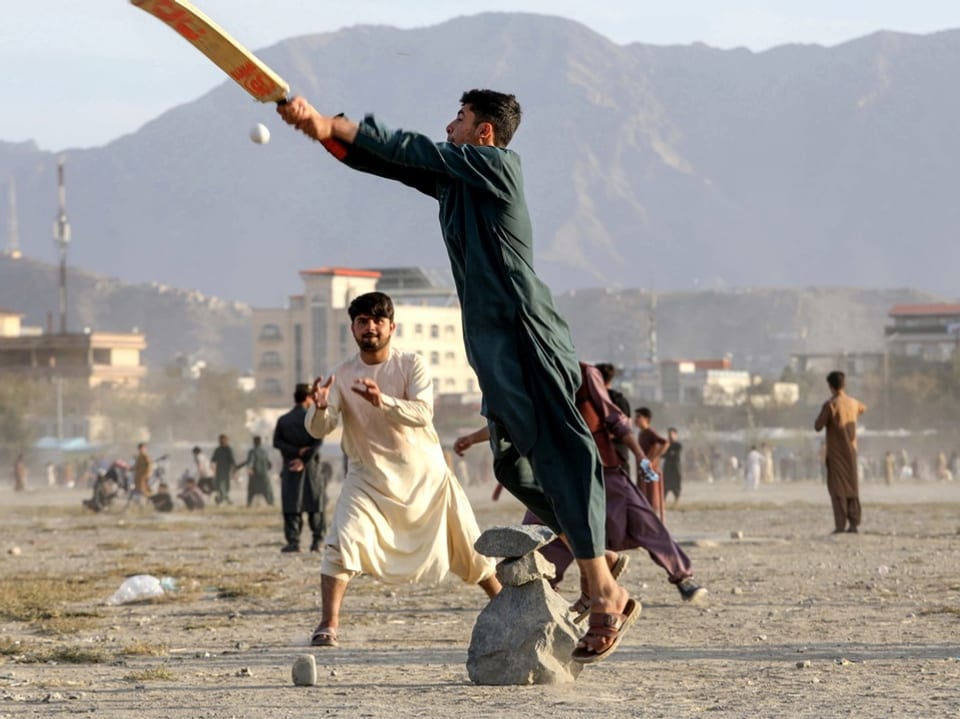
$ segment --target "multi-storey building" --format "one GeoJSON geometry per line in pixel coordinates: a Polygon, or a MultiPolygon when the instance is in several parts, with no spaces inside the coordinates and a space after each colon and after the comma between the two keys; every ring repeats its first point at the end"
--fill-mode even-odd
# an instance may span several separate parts
{"type": "Polygon", "coordinates": [[[132,388],[137,388],[146,374],[146,367],[141,364],[141,353],[146,347],[145,335],[138,333],[83,332],[79,333],[45,333],[21,327],[21,315],[15,312],[0,310],[0,376],[30,379],[44,379],[81,380],[94,387],[103,385],[132,388]]]}
{"type": "Polygon", "coordinates": [[[930,361],[948,361],[960,347],[960,304],[903,304],[892,307],[888,314],[893,323],[885,328],[886,346],[890,354],[914,357],[930,361]]]}
{"type": "Polygon", "coordinates": [[[433,377],[435,395],[468,395],[480,392],[475,375],[467,362],[464,349],[460,309],[454,289],[441,284],[424,270],[413,268],[375,270],[340,268],[321,268],[300,271],[304,292],[290,297],[287,308],[255,309],[252,314],[254,345],[254,371],[260,404],[265,407],[288,406],[294,385],[328,373],[334,367],[357,352],[346,308],[357,295],[376,290],[386,292],[394,300],[396,329],[392,344],[399,349],[418,352],[426,359],[433,377]]]}

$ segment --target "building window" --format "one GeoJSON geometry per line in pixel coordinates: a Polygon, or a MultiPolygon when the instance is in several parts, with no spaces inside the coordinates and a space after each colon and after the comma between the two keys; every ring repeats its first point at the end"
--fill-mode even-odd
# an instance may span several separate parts
{"type": "Polygon", "coordinates": [[[294,324],[294,353],[295,377],[300,378],[304,376],[303,349],[303,333],[301,323],[294,324]]]}
{"type": "Polygon", "coordinates": [[[444,382],[445,386],[448,390],[454,388],[456,384],[455,380],[452,378],[446,378],[444,382]]]}
{"type": "Polygon", "coordinates": [[[430,327],[430,336],[435,339],[440,337],[440,330],[439,325],[433,323],[430,327]]]}
{"type": "Polygon", "coordinates": [[[446,325],[445,325],[444,329],[445,335],[450,336],[454,335],[456,331],[454,325],[450,324],[446,325]]]}
{"type": "Polygon", "coordinates": [[[274,395],[278,395],[282,394],[282,388],[278,379],[269,378],[262,381],[261,385],[261,391],[263,394],[274,395]]]}
{"type": "Polygon", "coordinates": [[[262,369],[280,369],[283,365],[281,357],[279,353],[275,351],[266,351],[261,357],[259,368],[262,369]]]}
{"type": "Polygon", "coordinates": [[[400,339],[403,335],[403,325],[400,323],[396,323],[395,328],[395,336],[400,339]]]}
{"type": "Polygon", "coordinates": [[[314,306],[311,312],[311,325],[312,334],[311,359],[312,363],[311,374],[317,376],[326,371],[327,362],[328,328],[328,312],[326,308],[314,306]]]}
{"type": "Polygon", "coordinates": [[[418,323],[419,324],[415,324],[414,331],[415,335],[419,335],[423,334],[423,325],[418,323]]]}
{"type": "Polygon", "coordinates": [[[430,353],[430,365],[436,366],[440,364],[440,353],[435,351],[430,353]]]}
{"type": "Polygon", "coordinates": [[[269,323],[262,326],[259,333],[258,340],[262,342],[278,341],[282,340],[282,333],[279,325],[273,323],[269,323]]]}
{"type": "Polygon", "coordinates": [[[439,393],[440,385],[439,379],[435,378],[433,378],[432,383],[434,395],[439,393]]]}
{"type": "Polygon", "coordinates": [[[471,393],[476,391],[475,384],[475,380],[471,379],[468,379],[466,384],[467,392],[471,392],[471,393]]]}
{"type": "Polygon", "coordinates": [[[450,363],[454,363],[456,358],[456,356],[454,352],[449,351],[445,353],[445,362],[450,363]]]}

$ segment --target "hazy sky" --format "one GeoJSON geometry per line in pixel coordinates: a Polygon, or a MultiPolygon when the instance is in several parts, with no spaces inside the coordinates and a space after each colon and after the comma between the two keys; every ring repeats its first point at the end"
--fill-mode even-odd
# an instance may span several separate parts
{"type": "MultiPolygon", "coordinates": [[[[222,74],[170,30],[124,0],[6,0],[0,28],[0,141],[16,142],[33,139],[45,150],[100,145],[134,130],[167,109],[192,100],[224,80],[222,74]]],[[[407,27],[431,25],[453,17],[488,11],[520,11],[562,16],[577,20],[618,43],[685,44],[700,41],[718,48],[744,46],[756,51],[791,42],[833,45],[883,29],[917,33],[960,28],[960,0],[589,0],[443,0],[354,0],[342,4],[317,0],[198,0],[194,3],[254,50],[294,36],[331,31],[357,24],[373,23],[407,27]]]]}

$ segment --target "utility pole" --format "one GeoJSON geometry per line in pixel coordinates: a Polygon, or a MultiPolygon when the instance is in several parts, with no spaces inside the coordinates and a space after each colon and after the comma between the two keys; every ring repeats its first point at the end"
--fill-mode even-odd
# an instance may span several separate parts
{"type": "Polygon", "coordinates": [[[8,240],[6,249],[4,253],[13,259],[18,259],[22,256],[19,245],[19,235],[17,211],[16,196],[16,191],[14,177],[11,175],[9,179],[8,194],[9,211],[7,225],[8,233],[8,240]]]}
{"type": "Polygon", "coordinates": [[[663,389],[661,383],[661,375],[659,365],[656,318],[657,296],[655,291],[651,289],[648,311],[648,343],[649,353],[648,360],[651,366],[651,370],[653,374],[655,387],[655,400],[661,401],[663,396],[663,389]]]}
{"type": "Polygon", "coordinates": [[[53,232],[54,240],[59,252],[60,267],[59,276],[60,334],[66,334],[67,330],[66,258],[66,252],[70,239],[70,228],[66,213],[66,207],[64,175],[65,157],[59,156],[57,169],[58,183],[58,213],[53,232]]]}

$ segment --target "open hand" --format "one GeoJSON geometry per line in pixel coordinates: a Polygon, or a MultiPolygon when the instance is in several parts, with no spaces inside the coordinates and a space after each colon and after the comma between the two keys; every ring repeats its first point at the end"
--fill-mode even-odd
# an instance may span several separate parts
{"type": "Polygon", "coordinates": [[[333,374],[324,381],[322,376],[318,376],[313,383],[312,392],[312,398],[315,406],[319,409],[325,409],[328,405],[328,401],[329,391],[335,378],[333,374]]]}
{"type": "Polygon", "coordinates": [[[376,381],[371,378],[358,378],[350,388],[354,393],[359,395],[376,407],[381,406],[381,393],[376,381]]]}

